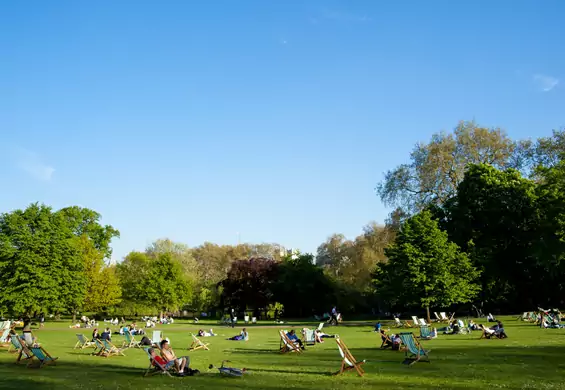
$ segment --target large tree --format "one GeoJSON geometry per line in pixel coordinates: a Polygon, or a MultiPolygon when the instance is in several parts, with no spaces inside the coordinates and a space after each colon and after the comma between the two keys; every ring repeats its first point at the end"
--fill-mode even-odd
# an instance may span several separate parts
{"type": "Polygon", "coordinates": [[[479,291],[479,287],[475,282],[480,272],[474,267],[466,254],[454,243],[449,241],[447,233],[440,229],[437,222],[429,211],[422,211],[409,219],[403,224],[394,244],[386,250],[388,263],[379,263],[375,275],[376,291],[394,306],[419,306],[427,310],[428,321],[430,318],[430,307],[443,307],[471,301],[479,291]]]}
{"type": "Polygon", "coordinates": [[[480,127],[473,122],[460,122],[452,133],[435,133],[429,143],[420,143],[415,146],[410,156],[411,161],[386,172],[384,179],[377,186],[377,192],[381,199],[386,205],[400,207],[406,212],[411,214],[418,211],[431,204],[440,205],[450,198],[455,195],[458,185],[463,179],[466,168],[469,164],[487,163],[499,168],[512,167],[520,167],[524,164],[523,159],[524,150],[528,149],[528,145],[512,141],[503,130],[496,128],[492,129],[480,127]]]}
{"type": "Polygon", "coordinates": [[[12,313],[29,315],[35,312],[49,310],[56,312],[79,308],[84,301],[86,290],[85,264],[79,249],[78,238],[73,230],[61,213],[54,213],[51,208],[44,205],[33,204],[24,210],[16,210],[10,213],[5,213],[0,216],[0,284],[2,288],[0,295],[0,305],[12,313]]]}

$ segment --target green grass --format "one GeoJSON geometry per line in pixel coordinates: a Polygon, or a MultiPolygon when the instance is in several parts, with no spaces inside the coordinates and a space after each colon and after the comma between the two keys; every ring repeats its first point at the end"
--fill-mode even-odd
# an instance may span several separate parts
{"type": "MultiPolygon", "coordinates": [[[[187,351],[191,333],[198,329],[194,324],[184,323],[158,327],[171,341],[172,346],[178,356],[190,355],[191,367],[201,370],[200,376],[182,378],[158,376],[144,378],[142,375],[148,364],[147,356],[142,349],[125,350],[126,357],[103,358],[90,355],[91,350],[73,350],[77,331],[89,336],[90,330],[68,329],[68,323],[48,323],[46,328],[34,331],[42,345],[53,356],[59,357],[57,365],[38,369],[27,369],[24,364],[14,365],[16,356],[0,348],[0,388],[59,389],[63,388],[148,389],[188,388],[193,389],[251,389],[264,390],[284,388],[304,389],[369,389],[380,388],[457,389],[498,388],[521,389],[525,388],[556,389],[565,388],[565,330],[541,329],[531,324],[505,317],[504,322],[509,338],[504,340],[479,340],[480,332],[474,332],[470,335],[440,336],[436,340],[424,341],[424,346],[430,349],[431,364],[418,363],[411,367],[402,364],[404,353],[379,349],[381,339],[367,326],[342,326],[327,329],[328,333],[338,333],[358,360],[366,359],[365,377],[361,378],[350,372],[340,376],[330,375],[339,368],[341,360],[334,340],[329,339],[323,344],[309,347],[303,355],[278,354],[279,339],[275,327],[249,327],[250,342],[229,341],[224,339],[239,332],[239,328],[213,327],[220,336],[202,339],[210,343],[210,351],[187,351]],[[223,378],[214,370],[207,370],[209,364],[219,365],[223,359],[230,359],[233,367],[246,367],[250,371],[241,378],[223,378]]],[[[114,343],[120,346],[123,338],[114,335],[114,343]]]]}

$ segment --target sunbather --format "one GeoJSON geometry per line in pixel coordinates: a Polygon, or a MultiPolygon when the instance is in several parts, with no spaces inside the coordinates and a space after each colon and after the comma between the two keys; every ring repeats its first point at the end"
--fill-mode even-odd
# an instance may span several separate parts
{"type": "Polygon", "coordinates": [[[305,347],[303,343],[298,337],[296,334],[294,329],[287,333],[287,335],[288,339],[292,342],[297,345],[302,349],[303,349],[304,351],[305,347]]]}
{"type": "Polygon", "coordinates": [[[243,328],[241,333],[239,334],[241,335],[237,335],[230,338],[228,338],[228,340],[243,341],[247,341],[248,339],[248,333],[246,330],[246,328],[243,328]]]}
{"type": "Polygon", "coordinates": [[[398,334],[396,335],[393,334],[391,337],[392,343],[393,341],[392,349],[395,350],[399,350],[402,343],[402,341],[399,335],[398,334]]]}
{"type": "Polygon", "coordinates": [[[318,329],[315,330],[315,335],[316,341],[322,343],[324,338],[335,338],[335,335],[330,335],[325,333],[318,329]]]}
{"type": "Polygon", "coordinates": [[[209,332],[207,332],[202,329],[201,328],[198,332],[198,337],[210,337],[215,336],[217,335],[213,333],[213,328],[212,330],[211,328],[209,332]]]}
{"type": "Polygon", "coordinates": [[[161,356],[168,362],[174,362],[176,368],[179,373],[184,373],[184,369],[189,366],[189,357],[187,356],[177,358],[174,352],[170,346],[167,340],[162,340],[160,344],[161,356]]]}
{"type": "MultiPolygon", "coordinates": [[[[175,361],[168,361],[166,360],[162,357],[158,355],[157,354],[154,348],[149,348],[148,350],[149,354],[154,361],[160,365],[166,370],[167,370],[174,366],[175,365],[175,361]]],[[[183,373],[179,373],[180,376],[184,375],[183,373]]]]}

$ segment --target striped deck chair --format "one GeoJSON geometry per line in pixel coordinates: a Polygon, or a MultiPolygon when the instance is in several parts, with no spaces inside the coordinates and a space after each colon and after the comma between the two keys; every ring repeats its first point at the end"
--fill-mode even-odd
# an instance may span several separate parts
{"type": "Polygon", "coordinates": [[[425,340],[433,339],[432,338],[432,332],[429,326],[425,325],[427,326],[422,326],[420,329],[420,339],[425,340]]]}
{"type": "Polygon", "coordinates": [[[105,339],[100,340],[104,346],[106,353],[105,352],[105,357],[115,356],[122,355],[120,356],[125,356],[125,354],[121,351],[123,350],[116,347],[116,346],[109,341],[105,339]]]}
{"type": "Polygon", "coordinates": [[[200,349],[209,350],[209,346],[208,348],[209,343],[205,343],[203,342],[197,337],[193,334],[191,334],[193,340],[192,343],[188,349],[192,351],[200,349]]]}
{"type": "Polygon", "coordinates": [[[405,346],[405,351],[406,360],[412,360],[411,365],[419,361],[431,363],[428,355],[429,350],[424,350],[418,340],[414,337],[413,333],[409,332],[404,332],[399,335],[402,341],[405,346]]]}
{"type": "MultiPolygon", "coordinates": [[[[30,349],[36,359],[40,361],[38,367],[41,368],[47,365],[56,364],[57,357],[53,358],[43,347],[38,346],[34,346],[30,348],[30,349]]],[[[28,363],[28,367],[32,366],[33,364],[33,359],[28,363]]]]}
{"type": "Polygon", "coordinates": [[[304,328],[302,331],[303,339],[303,343],[306,345],[315,345],[316,343],[315,334],[315,330],[312,330],[308,328],[304,328]]]}
{"type": "Polygon", "coordinates": [[[78,348],[83,349],[91,347],[97,348],[96,347],[95,343],[89,340],[82,334],[76,334],[76,336],[78,340],[73,349],[77,349],[78,348]]]}
{"type": "Polygon", "coordinates": [[[10,332],[10,348],[9,346],[8,352],[14,353],[18,352],[21,348],[21,340],[17,334],[13,332],[10,332]]]}
{"type": "Polygon", "coordinates": [[[18,356],[16,360],[16,364],[18,364],[23,360],[29,360],[33,358],[33,352],[29,349],[25,343],[21,342],[20,338],[16,335],[14,335],[11,338],[13,344],[16,349],[16,352],[18,352],[18,356]]]}
{"type": "Polygon", "coordinates": [[[95,349],[95,350],[92,354],[92,355],[101,356],[105,356],[105,355],[107,352],[103,342],[99,339],[94,339],[95,349]]]}
{"type": "Polygon", "coordinates": [[[342,358],[341,366],[339,371],[334,375],[339,375],[348,370],[355,369],[359,376],[363,376],[365,372],[364,371],[361,366],[365,363],[365,360],[358,362],[353,356],[345,344],[340,338],[336,338],[336,342],[338,347],[339,352],[342,358]]]}
{"type": "Polygon", "coordinates": [[[139,343],[134,337],[129,330],[128,330],[124,332],[125,341],[123,343],[122,348],[129,348],[131,347],[136,348],[140,348],[140,344],[139,343]]]}
{"type": "Polygon", "coordinates": [[[149,366],[146,370],[143,375],[144,377],[149,376],[160,374],[171,376],[171,371],[176,372],[175,364],[171,364],[168,368],[160,364],[152,358],[149,352],[149,348],[143,348],[147,354],[149,358],[149,366]]]}
{"type": "Polygon", "coordinates": [[[0,331],[0,345],[4,346],[8,346],[9,344],[8,337],[10,333],[11,330],[9,328],[7,329],[2,330],[4,331],[0,331]]]}
{"type": "Polygon", "coordinates": [[[298,345],[297,345],[288,338],[286,330],[279,330],[280,342],[280,353],[292,352],[296,352],[296,353],[301,355],[302,351],[298,345]]]}

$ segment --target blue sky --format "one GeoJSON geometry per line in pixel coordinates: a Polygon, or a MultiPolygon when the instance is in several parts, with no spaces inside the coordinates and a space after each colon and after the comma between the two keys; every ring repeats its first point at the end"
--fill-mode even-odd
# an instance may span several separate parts
{"type": "Polygon", "coordinates": [[[484,126],[501,126],[513,137],[538,137],[565,125],[565,52],[564,1],[487,1],[245,1],[6,1],[0,14],[0,211],[9,211],[39,201],[53,206],[82,205],[96,210],[123,234],[114,244],[114,258],[119,259],[132,249],[143,249],[154,239],[166,237],[196,246],[206,241],[235,245],[239,231],[243,242],[274,242],[312,252],[331,233],[340,232],[352,238],[371,220],[382,222],[388,213],[373,191],[384,171],[406,161],[415,142],[428,140],[433,132],[452,129],[458,121],[474,119],[484,126]]]}

